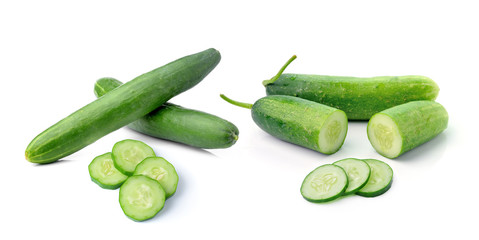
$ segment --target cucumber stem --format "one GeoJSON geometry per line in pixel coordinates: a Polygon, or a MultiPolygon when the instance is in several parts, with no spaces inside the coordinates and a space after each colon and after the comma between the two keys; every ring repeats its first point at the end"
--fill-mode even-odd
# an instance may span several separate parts
{"type": "Polygon", "coordinates": [[[234,105],[245,108],[250,109],[252,108],[253,104],[245,103],[236,101],[231,99],[227,97],[223,94],[219,94],[221,95],[219,96],[227,102],[234,105]]]}
{"type": "Polygon", "coordinates": [[[265,86],[266,86],[275,82],[280,76],[283,73],[286,68],[292,61],[296,59],[296,55],[293,55],[282,67],[279,71],[275,76],[268,80],[265,80],[261,83],[265,86]]]}

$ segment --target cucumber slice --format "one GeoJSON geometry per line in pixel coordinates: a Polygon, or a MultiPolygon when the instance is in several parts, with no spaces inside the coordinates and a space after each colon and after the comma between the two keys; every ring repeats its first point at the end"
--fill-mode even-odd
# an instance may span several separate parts
{"type": "Polygon", "coordinates": [[[167,198],[171,196],[176,192],[178,181],[178,176],[176,171],[173,165],[163,158],[161,157],[148,157],[138,164],[135,170],[133,175],[144,175],[156,180],[160,183],[164,190],[167,198]]]}
{"type": "Polygon", "coordinates": [[[113,146],[112,155],[115,167],[121,172],[126,175],[131,176],[133,173],[137,165],[143,160],[148,157],[156,156],[152,148],[146,144],[138,140],[126,139],[118,142],[113,146]]]}
{"type": "Polygon", "coordinates": [[[341,167],[331,164],[326,164],[317,168],[308,174],[304,180],[301,187],[301,193],[304,198],[309,201],[314,202],[325,202],[333,200],[339,197],[343,194],[346,189],[348,185],[348,178],[345,171],[341,167]]]}
{"type": "Polygon", "coordinates": [[[126,216],[136,221],[143,221],[154,217],[163,207],[166,199],[164,190],[159,182],[146,176],[138,175],[129,177],[120,188],[119,195],[119,201],[122,209],[126,216]]]}
{"type": "Polygon", "coordinates": [[[368,197],[373,197],[378,196],[384,193],[389,190],[392,184],[393,176],[393,171],[389,165],[382,161],[374,159],[364,159],[365,162],[370,166],[371,170],[370,178],[365,186],[355,193],[358,195],[368,197]]]}
{"type": "Polygon", "coordinates": [[[371,171],[369,165],[365,161],[353,158],[349,158],[341,160],[332,163],[344,169],[348,177],[348,186],[344,194],[349,194],[357,192],[360,189],[365,186],[369,179],[371,171]]]}
{"type": "Polygon", "coordinates": [[[101,187],[107,189],[115,189],[119,188],[122,184],[129,177],[119,172],[114,166],[113,160],[110,152],[103,154],[98,156],[94,158],[88,167],[90,176],[93,182],[97,183],[101,187]]]}

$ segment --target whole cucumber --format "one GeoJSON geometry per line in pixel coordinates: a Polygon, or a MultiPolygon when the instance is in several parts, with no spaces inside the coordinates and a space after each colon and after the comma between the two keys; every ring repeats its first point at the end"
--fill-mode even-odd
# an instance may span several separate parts
{"type": "Polygon", "coordinates": [[[438,85],[428,77],[416,75],[402,76],[383,76],[362,78],[358,77],[336,76],[301,74],[281,74],[284,69],[295,57],[294,55],[277,75],[272,79],[263,82],[267,95],[288,95],[303,98],[343,110],[347,115],[349,120],[368,120],[374,114],[381,111],[407,102],[419,100],[435,100],[438,95],[439,89],[438,85]]]}
{"type": "Polygon", "coordinates": [[[251,109],[252,118],[259,127],[268,133],[282,140],[314,150],[326,154],[332,154],[338,151],[344,142],[347,133],[348,125],[347,116],[343,111],[321,104],[312,101],[290,96],[267,96],[258,100],[253,104],[248,104],[235,101],[221,95],[223,99],[235,105],[251,109]]]}
{"type": "Polygon", "coordinates": [[[388,158],[395,158],[412,149],[430,140],[446,129],[448,124],[448,114],[445,108],[439,103],[432,101],[414,101],[390,108],[374,115],[370,120],[367,127],[367,132],[369,140],[376,151],[380,154],[388,158]]]}
{"type": "MultiPolygon", "coordinates": [[[[144,134],[163,139],[181,143],[195,147],[208,149],[223,148],[227,148],[233,145],[237,141],[239,132],[237,127],[232,123],[217,116],[200,111],[189,109],[170,103],[166,103],[145,116],[129,124],[128,127],[134,130],[144,134]]],[[[100,97],[123,84],[114,78],[102,78],[96,81],[94,91],[96,96],[100,97]]]]}
{"type": "Polygon", "coordinates": [[[213,48],[181,58],[163,66],[141,75],[73,113],[52,126],[35,137],[27,147],[25,153],[26,159],[31,162],[38,163],[48,163],[56,161],[77,151],[96,141],[100,138],[136,120],[152,111],[176,95],[189,89],[197,84],[213,70],[221,59],[220,53],[213,48]]]}

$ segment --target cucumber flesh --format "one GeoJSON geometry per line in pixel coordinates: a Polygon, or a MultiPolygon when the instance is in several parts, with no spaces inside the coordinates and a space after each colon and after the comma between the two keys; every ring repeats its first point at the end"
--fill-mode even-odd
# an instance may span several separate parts
{"type": "Polygon", "coordinates": [[[369,179],[366,185],[355,193],[361,196],[369,197],[373,197],[378,196],[384,193],[389,190],[392,184],[393,176],[393,171],[389,165],[382,161],[374,159],[365,159],[364,161],[370,166],[371,170],[371,174],[369,179]]]}
{"type": "Polygon", "coordinates": [[[304,180],[301,187],[301,193],[304,198],[309,201],[314,202],[325,202],[333,200],[339,197],[343,194],[346,189],[348,185],[348,178],[345,171],[341,167],[331,164],[326,164],[317,168],[308,174],[304,180]]]}
{"type": "Polygon", "coordinates": [[[399,156],[401,152],[402,148],[402,143],[403,141],[397,125],[393,119],[387,115],[379,113],[373,116],[370,121],[368,125],[367,131],[369,139],[372,145],[378,153],[384,156],[389,158],[393,158],[399,156]]]}
{"type": "Polygon", "coordinates": [[[112,157],[110,152],[109,152],[96,157],[95,157],[89,165],[88,167],[90,176],[93,182],[97,183],[101,187],[107,189],[115,189],[119,188],[122,184],[128,177],[116,169],[113,162],[112,157]]]}
{"type": "Polygon", "coordinates": [[[369,165],[365,161],[353,158],[349,158],[341,160],[332,163],[344,169],[348,177],[348,186],[344,194],[351,194],[356,192],[360,189],[365,186],[369,179],[371,171],[369,165]]]}
{"type": "Polygon", "coordinates": [[[163,207],[166,199],[164,190],[159,182],[148,177],[147,176],[137,175],[128,178],[120,188],[119,195],[119,201],[122,209],[126,216],[136,221],[143,221],[154,217],[163,207]]]}
{"type": "Polygon", "coordinates": [[[112,155],[115,167],[121,172],[126,175],[131,176],[139,163],[146,158],[156,156],[152,148],[146,144],[140,141],[130,139],[126,139],[118,142],[113,146],[112,155]]]}
{"type": "Polygon", "coordinates": [[[158,181],[162,186],[165,192],[167,198],[173,195],[176,191],[178,183],[178,175],[173,165],[163,158],[161,157],[148,157],[138,164],[135,170],[133,175],[144,175],[158,181]]]}
{"type": "Polygon", "coordinates": [[[343,111],[339,110],[333,112],[325,121],[320,131],[318,141],[318,147],[322,153],[331,154],[337,152],[341,147],[344,142],[347,133],[348,125],[348,120],[346,115],[343,111]]]}

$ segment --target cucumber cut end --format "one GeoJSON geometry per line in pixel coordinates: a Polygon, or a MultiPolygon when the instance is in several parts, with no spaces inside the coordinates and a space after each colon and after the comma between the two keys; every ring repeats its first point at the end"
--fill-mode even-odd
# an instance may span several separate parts
{"type": "Polygon", "coordinates": [[[378,113],[373,116],[370,120],[367,127],[367,132],[369,140],[374,149],[380,154],[388,158],[393,158],[397,157],[401,154],[402,146],[402,137],[398,127],[394,120],[386,114],[378,113]]]}
{"type": "Polygon", "coordinates": [[[346,173],[341,167],[330,164],[320,166],[307,175],[302,184],[301,189],[301,193],[304,198],[309,201],[314,202],[325,202],[333,200],[341,196],[344,192],[347,187],[348,183],[348,179],[346,173]]]}
{"type": "Polygon", "coordinates": [[[327,154],[332,154],[338,151],[341,147],[344,142],[347,133],[348,127],[348,121],[347,116],[342,110],[337,110],[332,113],[326,120],[320,130],[318,142],[318,147],[320,152],[327,154]]]}

